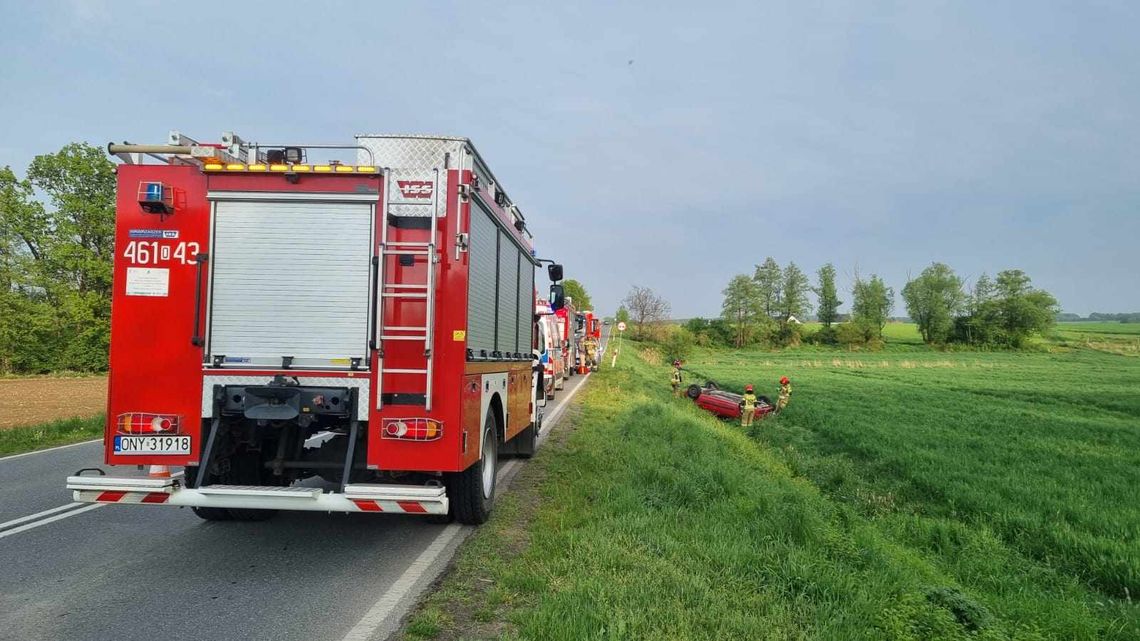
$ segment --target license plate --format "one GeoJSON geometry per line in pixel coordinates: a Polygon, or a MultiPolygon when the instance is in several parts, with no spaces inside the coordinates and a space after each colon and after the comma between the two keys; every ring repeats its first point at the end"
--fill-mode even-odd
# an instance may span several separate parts
{"type": "Polygon", "coordinates": [[[114,454],[119,455],[139,455],[162,454],[173,455],[180,454],[190,454],[191,436],[114,436],[114,454]]]}

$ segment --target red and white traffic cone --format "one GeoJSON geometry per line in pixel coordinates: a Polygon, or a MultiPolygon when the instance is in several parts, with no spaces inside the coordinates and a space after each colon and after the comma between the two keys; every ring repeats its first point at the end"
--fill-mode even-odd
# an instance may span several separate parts
{"type": "Polygon", "coordinates": [[[149,468],[148,476],[152,478],[170,478],[171,476],[170,467],[163,465],[151,465],[149,468]]]}

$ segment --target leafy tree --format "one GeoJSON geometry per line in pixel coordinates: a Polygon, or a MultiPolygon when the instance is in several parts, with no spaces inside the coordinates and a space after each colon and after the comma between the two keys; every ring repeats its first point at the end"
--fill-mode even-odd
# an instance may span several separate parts
{"type": "Polygon", "coordinates": [[[838,307],[843,303],[838,298],[836,286],[836,268],[829,262],[818,270],[818,287],[816,291],[819,303],[818,308],[818,318],[825,328],[829,328],[838,318],[838,307]]]}
{"type": "Polygon", "coordinates": [[[573,278],[563,281],[565,296],[571,298],[576,309],[580,311],[589,310],[593,310],[592,300],[582,284],[573,278]]]}
{"type": "Polygon", "coordinates": [[[105,369],[109,332],[115,181],[113,164],[107,160],[102,149],[84,144],[69,144],[56,153],[37,156],[29,167],[26,180],[18,180],[8,167],[0,172],[0,310],[0,347],[5,355],[0,366],[23,371],[45,371],[53,369],[105,369]],[[46,196],[50,208],[35,199],[33,189],[46,196]]]}
{"type": "Polygon", "coordinates": [[[757,294],[757,287],[755,281],[746,275],[736,275],[723,291],[722,317],[733,327],[733,345],[741,348],[747,341],[752,329],[762,312],[757,294]]]}
{"type": "Polygon", "coordinates": [[[1000,319],[1000,326],[1008,343],[1015,347],[1022,347],[1029,336],[1046,331],[1053,323],[1059,308],[1057,300],[1046,291],[1031,287],[1030,277],[1020,270],[1007,270],[998,273],[994,284],[995,300],[1000,319]]]}
{"type": "Polygon", "coordinates": [[[777,308],[778,318],[782,324],[786,325],[792,317],[805,315],[811,311],[811,304],[808,296],[810,291],[810,285],[807,275],[791,261],[783,271],[780,289],[780,297],[777,308]]]}
{"type": "Polygon", "coordinates": [[[906,305],[908,315],[915,321],[925,343],[944,343],[952,336],[956,316],[961,312],[965,302],[965,295],[962,288],[962,281],[949,266],[941,263],[933,263],[916,278],[908,282],[902,290],[902,296],[906,305]]]}
{"type": "Polygon", "coordinates": [[[628,308],[635,326],[635,338],[644,338],[646,326],[666,320],[671,307],[668,302],[649,288],[635,285],[623,300],[623,305],[628,308]]]}
{"type": "Polygon", "coordinates": [[[615,315],[615,320],[618,322],[624,322],[628,323],[630,320],[630,314],[628,309],[624,305],[620,306],[615,315]]]}
{"type": "Polygon", "coordinates": [[[772,257],[767,257],[763,264],[757,266],[753,277],[757,286],[757,294],[761,311],[767,318],[775,318],[778,314],[778,310],[781,299],[783,275],[780,267],[772,257]]]}
{"type": "Polygon", "coordinates": [[[852,320],[856,323],[870,330],[876,336],[881,338],[882,330],[889,318],[894,302],[894,291],[885,285],[884,281],[876,275],[872,275],[868,281],[857,276],[853,291],[852,320]]]}

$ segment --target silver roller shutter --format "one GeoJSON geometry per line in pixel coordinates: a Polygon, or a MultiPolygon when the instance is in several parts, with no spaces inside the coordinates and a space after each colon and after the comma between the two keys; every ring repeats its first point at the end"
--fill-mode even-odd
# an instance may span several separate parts
{"type": "Polygon", "coordinates": [[[534,306],[534,268],[529,259],[519,254],[520,274],[518,289],[518,347],[517,351],[529,357],[532,350],[532,337],[534,306]]]}
{"type": "Polygon", "coordinates": [[[293,356],[293,366],[349,367],[351,358],[365,360],[369,325],[370,269],[373,209],[366,203],[219,201],[216,209],[211,257],[212,269],[209,340],[211,356],[226,355],[226,366],[281,366],[283,356],[293,356]]]}
{"type": "Polygon", "coordinates": [[[470,209],[468,320],[467,335],[467,346],[478,358],[484,350],[488,358],[494,349],[496,312],[495,301],[497,260],[496,260],[498,229],[488,213],[473,198],[470,209]]]}
{"type": "Polygon", "coordinates": [[[498,326],[497,349],[505,354],[514,354],[517,350],[517,317],[518,313],[517,292],[519,249],[505,232],[500,231],[499,261],[498,326]]]}

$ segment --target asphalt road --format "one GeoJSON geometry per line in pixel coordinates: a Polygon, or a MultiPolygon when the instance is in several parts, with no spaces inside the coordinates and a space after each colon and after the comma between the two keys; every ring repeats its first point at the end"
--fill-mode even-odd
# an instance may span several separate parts
{"type": "MultiPolygon", "coordinates": [[[[89,443],[0,460],[0,639],[47,640],[265,639],[306,641],[386,638],[432,581],[439,575],[472,527],[434,524],[412,516],[354,514],[282,513],[267,523],[203,522],[185,508],[111,505],[73,505],[63,480],[77,469],[101,465],[101,443],[89,443]]],[[[557,424],[566,402],[587,378],[577,376],[546,407],[544,434],[557,424]]],[[[500,469],[500,491],[504,491],[521,461],[507,461],[500,469]]]]}

